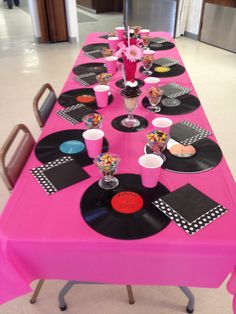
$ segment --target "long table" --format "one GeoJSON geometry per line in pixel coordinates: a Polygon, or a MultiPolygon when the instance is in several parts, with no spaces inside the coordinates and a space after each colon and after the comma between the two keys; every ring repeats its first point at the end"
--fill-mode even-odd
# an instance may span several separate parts
{"type": "MultiPolygon", "coordinates": [[[[45,192],[31,174],[30,169],[41,165],[33,151],[5,207],[0,219],[0,303],[31,291],[30,282],[36,279],[59,279],[116,284],[138,284],[207,287],[215,288],[220,286],[226,277],[234,268],[236,264],[236,210],[235,183],[224,158],[213,170],[196,174],[186,174],[174,173],[166,170],[162,171],[160,181],[171,191],[187,183],[191,184],[227,208],[227,213],[192,236],[190,236],[172,222],[161,232],[148,238],[137,240],[117,240],[100,235],[90,228],[81,216],[80,207],[80,200],[86,189],[101,177],[94,164],[85,167],[91,178],[49,196],[45,192]]],[[[125,114],[123,99],[114,83],[122,77],[120,64],[119,70],[114,76],[110,85],[114,100],[111,105],[99,111],[105,116],[103,128],[110,147],[110,151],[119,154],[121,158],[118,173],[139,173],[138,157],[142,156],[147,132],[153,129],[151,122],[154,116],[141,106],[142,95],[139,99],[139,105],[135,112],[148,120],[149,124],[145,130],[135,133],[122,133],[112,128],[111,122],[114,117],[125,114]]],[[[62,108],[57,102],[43,130],[39,140],[49,134],[66,129],[83,129],[83,123],[73,126],[55,113],[62,108]]],[[[212,130],[201,106],[197,110],[187,115],[170,116],[174,123],[186,119],[208,130],[212,130]]],[[[193,95],[197,96],[186,70],[181,76],[161,79],[160,86],[169,82],[176,82],[190,87],[193,95]]],[[[71,71],[61,92],[84,87],[73,80],[74,75],[71,71]]],[[[168,56],[178,60],[184,65],[176,48],[156,52],[156,57],[168,56]]],[[[91,33],[83,44],[107,42],[99,37],[101,33],[91,33]]],[[[81,50],[75,65],[92,62],[81,50]]],[[[158,32],[151,35],[164,37],[173,40],[168,33],[158,32]]],[[[137,78],[144,77],[137,71],[137,78]]],[[[213,134],[210,139],[216,141],[213,134]]]]}

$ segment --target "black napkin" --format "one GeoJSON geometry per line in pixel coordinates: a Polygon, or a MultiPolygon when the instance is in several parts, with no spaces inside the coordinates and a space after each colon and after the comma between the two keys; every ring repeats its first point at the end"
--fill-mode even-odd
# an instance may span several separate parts
{"type": "Polygon", "coordinates": [[[219,217],[228,210],[210,198],[194,187],[190,184],[187,184],[182,187],[160,198],[153,203],[156,207],[164,213],[171,219],[175,221],[184,231],[191,235],[198,231],[219,217]]]}
{"type": "Polygon", "coordinates": [[[103,58],[103,55],[101,50],[99,49],[91,51],[88,52],[85,52],[85,54],[89,57],[93,59],[102,58],[103,58]]]}
{"type": "Polygon", "coordinates": [[[50,195],[74,184],[89,178],[89,176],[78,163],[72,157],[68,156],[69,157],[63,157],[47,163],[45,165],[35,168],[31,169],[31,172],[36,179],[46,192],[46,193],[50,195]]]}
{"type": "Polygon", "coordinates": [[[154,60],[154,63],[159,65],[162,66],[167,67],[171,66],[175,64],[178,64],[178,61],[174,59],[165,57],[166,58],[161,58],[154,60]]]}
{"type": "Polygon", "coordinates": [[[175,83],[170,83],[168,84],[163,86],[160,88],[164,91],[164,95],[169,98],[176,98],[180,96],[184,95],[190,92],[190,89],[188,88],[175,83]]]}
{"type": "Polygon", "coordinates": [[[198,141],[211,135],[211,132],[208,131],[188,121],[184,120],[184,121],[174,124],[171,126],[170,135],[173,139],[184,145],[190,145],[198,141]]]}
{"type": "Polygon", "coordinates": [[[80,83],[84,86],[87,86],[92,85],[96,83],[97,83],[96,74],[91,72],[89,73],[85,73],[78,75],[72,79],[74,79],[74,80],[80,83]]]}
{"type": "Polygon", "coordinates": [[[57,114],[74,125],[81,122],[84,115],[85,116],[87,114],[94,112],[96,112],[94,110],[85,105],[81,104],[76,104],[78,105],[73,105],[65,109],[57,111],[57,114]]]}

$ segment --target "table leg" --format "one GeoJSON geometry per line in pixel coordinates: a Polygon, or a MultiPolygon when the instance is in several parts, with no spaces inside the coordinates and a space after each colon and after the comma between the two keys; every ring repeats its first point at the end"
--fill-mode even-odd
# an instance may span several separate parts
{"type": "Polygon", "coordinates": [[[236,314],[236,267],[235,267],[231,274],[231,276],[227,284],[227,289],[230,294],[234,295],[232,307],[233,307],[233,313],[236,314]]]}
{"type": "Polygon", "coordinates": [[[44,282],[44,280],[39,280],[39,281],[33,294],[30,300],[30,303],[33,304],[36,302],[38,296],[44,282]]]}
{"type": "Polygon", "coordinates": [[[58,296],[60,310],[63,311],[65,311],[67,309],[67,305],[65,301],[65,296],[74,285],[80,283],[79,281],[68,281],[65,285],[61,290],[58,296]]]}
{"type": "Polygon", "coordinates": [[[186,295],[189,301],[187,306],[186,308],[186,312],[189,313],[193,313],[194,311],[194,307],[195,299],[193,294],[189,288],[187,287],[181,287],[180,285],[179,289],[180,288],[182,292],[186,295]]]}

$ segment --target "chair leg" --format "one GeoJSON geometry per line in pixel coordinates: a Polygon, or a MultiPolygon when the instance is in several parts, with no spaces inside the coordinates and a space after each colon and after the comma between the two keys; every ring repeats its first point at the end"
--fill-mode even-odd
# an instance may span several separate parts
{"type": "Polygon", "coordinates": [[[195,300],[194,296],[190,289],[187,287],[179,287],[181,290],[185,295],[188,299],[188,304],[186,308],[186,312],[188,313],[192,313],[194,312],[194,308],[195,300]]]}
{"type": "Polygon", "coordinates": [[[39,281],[30,300],[30,303],[33,304],[35,303],[39,294],[41,289],[44,282],[44,280],[39,280],[39,281]]]}
{"type": "Polygon", "coordinates": [[[67,305],[65,301],[65,296],[74,285],[79,283],[81,282],[75,281],[68,281],[65,285],[60,291],[58,296],[59,306],[61,311],[65,311],[67,309],[67,305]]]}
{"type": "Polygon", "coordinates": [[[135,302],[132,289],[131,285],[128,285],[126,286],[128,295],[129,302],[130,304],[134,304],[135,302]]]}

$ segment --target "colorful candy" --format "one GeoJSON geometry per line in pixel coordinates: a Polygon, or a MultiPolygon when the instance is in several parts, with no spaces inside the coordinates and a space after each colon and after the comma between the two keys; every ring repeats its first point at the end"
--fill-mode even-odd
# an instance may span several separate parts
{"type": "Polygon", "coordinates": [[[161,98],[163,94],[163,91],[160,89],[155,87],[151,87],[148,91],[147,95],[150,103],[153,104],[157,104],[159,103],[161,98]]]}
{"type": "Polygon", "coordinates": [[[108,48],[104,48],[103,47],[102,52],[104,58],[110,56],[114,55],[113,54],[113,50],[108,48]]]}
{"type": "Polygon", "coordinates": [[[98,74],[96,77],[97,80],[99,84],[106,85],[108,84],[111,79],[112,75],[113,74],[105,73],[100,73],[102,74],[98,74]]]}
{"type": "Polygon", "coordinates": [[[157,151],[162,151],[165,147],[167,143],[168,137],[168,135],[167,134],[163,132],[158,130],[155,130],[147,134],[147,138],[149,146],[151,147],[154,152],[157,151]]]}
{"type": "Polygon", "coordinates": [[[100,153],[94,160],[94,162],[97,166],[102,172],[114,172],[114,171],[118,164],[120,160],[119,156],[115,154],[107,153],[100,153]]]}
{"type": "Polygon", "coordinates": [[[95,113],[91,113],[87,115],[82,118],[82,120],[85,124],[87,128],[87,129],[100,128],[101,128],[103,119],[103,116],[101,114],[95,113]]]}

